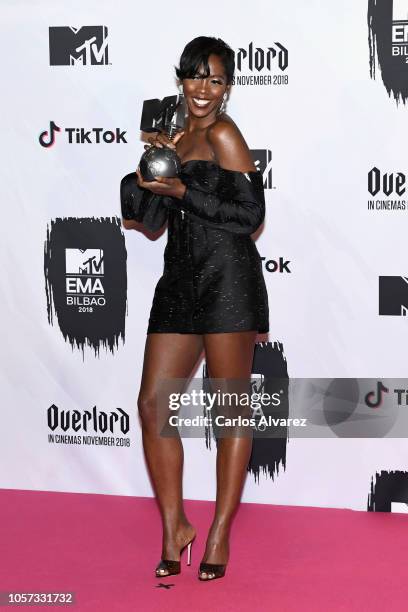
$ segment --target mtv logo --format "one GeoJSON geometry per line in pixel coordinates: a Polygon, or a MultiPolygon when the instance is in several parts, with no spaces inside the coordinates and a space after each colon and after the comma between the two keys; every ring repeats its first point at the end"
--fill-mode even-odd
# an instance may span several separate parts
{"type": "Polygon", "coordinates": [[[392,21],[408,21],[408,0],[393,0],[393,8],[392,21]]]}
{"type": "Polygon", "coordinates": [[[402,513],[407,513],[408,515],[408,505],[407,503],[395,502],[391,502],[391,512],[402,513]]]}
{"type": "Polygon", "coordinates": [[[50,65],[106,65],[109,63],[108,58],[108,30],[106,26],[86,26],[77,28],[70,26],[62,27],[49,27],[49,43],[50,65]]]}
{"type": "Polygon", "coordinates": [[[408,312],[408,277],[394,276],[379,276],[379,314],[382,315],[407,316],[408,312]]]}
{"type": "Polygon", "coordinates": [[[260,171],[262,174],[264,182],[264,188],[272,189],[272,152],[266,149],[256,150],[251,149],[251,154],[255,165],[258,171],[260,171]]]}
{"type": "Polygon", "coordinates": [[[85,275],[104,275],[104,258],[102,249],[79,249],[65,248],[66,270],[66,274],[85,275]]]}
{"type": "Polygon", "coordinates": [[[252,372],[250,381],[251,391],[253,393],[263,393],[264,391],[265,378],[263,374],[259,373],[256,373],[252,372]]]}

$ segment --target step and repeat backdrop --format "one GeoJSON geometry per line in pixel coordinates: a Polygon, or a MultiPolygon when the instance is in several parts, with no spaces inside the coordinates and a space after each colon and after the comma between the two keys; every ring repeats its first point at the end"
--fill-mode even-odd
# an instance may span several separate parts
{"type": "MultiPolygon", "coordinates": [[[[405,133],[408,99],[408,0],[348,0],[336,1],[268,0],[245,3],[208,1],[204,8],[185,1],[136,4],[130,0],[74,2],[22,1],[2,4],[2,205],[1,244],[2,406],[0,487],[6,488],[144,496],[153,495],[144,460],[137,406],[148,318],[155,286],[162,273],[167,230],[154,234],[123,227],[119,199],[120,178],[135,170],[144,148],[139,127],[143,100],[177,94],[174,68],[186,43],[200,34],[221,37],[235,50],[236,76],[226,110],[241,130],[264,177],[267,218],[255,241],[263,261],[270,308],[270,333],[257,339],[253,367],[254,379],[372,379],[381,386],[382,377],[404,378],[406,374],[406,316],[408,309],[407,211],[405,133]]],[[[408,502],[408,460],[406,438],[370,437],[363,432],[345,437],[333,427],[329,436],[256,438],[243,495],[243,501],[403,512],[408,502]]],[[[216,444],[209,437],[185,439],[184,496],[193,499],[214,499],[216,444]]],[[[205,376],[205,355],[194,376],[205,376]]]]}

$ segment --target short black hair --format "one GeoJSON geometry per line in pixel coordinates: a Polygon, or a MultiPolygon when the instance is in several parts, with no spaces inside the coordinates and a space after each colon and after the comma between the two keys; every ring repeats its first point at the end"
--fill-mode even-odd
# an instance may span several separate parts
{"type": "Polygon", "coordinates": [[[199,36],[189,42],[185,47],[180,58],[179,67],[175,67],[177,77],[181,80],[185,78],[193,78],[197,73],[200,66],[204,65],[205,76],[209,76],[210,72],[208,64],[208,57],[212,54],[219,56],[224,66],[228,85],[233,81],[235,66],[235,59],[234,52],[229,45],[219,38],[204,36],[199,36]]]}

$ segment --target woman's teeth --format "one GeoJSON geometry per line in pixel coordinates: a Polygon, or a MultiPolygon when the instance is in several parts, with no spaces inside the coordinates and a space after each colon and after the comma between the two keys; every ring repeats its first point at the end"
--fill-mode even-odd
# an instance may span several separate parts
{"type": "Polygon", "coordinates": [[[202,99],[192,98],[194,102],[197,106],[203,107],[207,106],[210,102],[210,100],[206,100],[202,99]]]}

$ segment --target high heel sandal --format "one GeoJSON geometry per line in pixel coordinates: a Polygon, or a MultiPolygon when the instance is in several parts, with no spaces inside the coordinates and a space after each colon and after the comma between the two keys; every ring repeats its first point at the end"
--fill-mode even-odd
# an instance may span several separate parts
{"type": "MultiPolygon", "coordinates": [[[[181,561],[165,559],[161,559],[155,571],[156,577],[163,577],[180,574],[181,570],[181,561]],[[162,571],[167,573],[161,573],[162,571]]],[[[195,536],[188,543],[181,548],[180,553],[180,558],[185,548],[187,548],[187,566],[191,566],[191,551],[195,536]]]]}
{"type": "Polygon", "coordinates": [[[198,576],[199,580],[205,581],[209,580],[213,580],[218,578],[222,578],[225,574],[226,568],[226,564],[215,564],[202,562],[200,563],[198,576]],[[207,578],[200,577],[202,572],[207,574],[207,578]]]}

